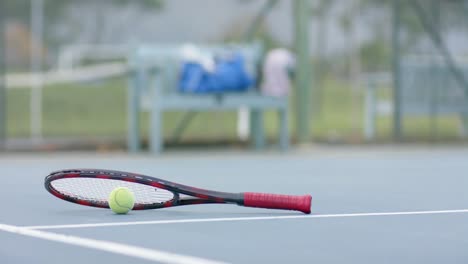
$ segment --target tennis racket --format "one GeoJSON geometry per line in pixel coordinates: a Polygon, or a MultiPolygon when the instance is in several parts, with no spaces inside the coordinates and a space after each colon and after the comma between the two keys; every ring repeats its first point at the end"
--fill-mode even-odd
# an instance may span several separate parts
{"type": "Polygon", "coordinates": [[[236,204],[242,206],[275,209],[294,210],[309,214],[311,210],[311,203],[312,197],[308,195],[298,196],[249,192],[241,193],[231,193],[206,190],[188,186],[144,175],[119,171],[94,169],[72,169],[53,172],[45,178],[45,187],[48,192],[61,199],[81,205],[104,208],[109,208],[108,197],[112,190],[117,187],[127,187],[132,191],[135,197],[135,204],[132,210],[140,210],[164,208],[176,206],[202,204],[236,204]]]}

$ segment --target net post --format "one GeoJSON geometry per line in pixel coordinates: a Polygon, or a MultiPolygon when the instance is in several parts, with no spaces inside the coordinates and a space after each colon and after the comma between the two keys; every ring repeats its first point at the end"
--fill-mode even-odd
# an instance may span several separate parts
{"type": "Polygon", "coordinates": [[[297,55],[297,71],[295,84],[296,86],[296,103],[297,107],[296,112],[296,127],[297,139],[299,143],[307,143],[310,136],[310,102],[311,104],[310,91],[311,87],[310,82],[311,77],[309,49],[309,36],[308,32],[309,14],[310,12],[308,0],[298,0],[293,1],[293,5],[295,21],[295,48],[297,55]]]}
{"type": "Polygon", "coordinates": [[[6,9],[5,11],[6,6],[5,1],[0,1],[0,151],[4,150],[6,145],[7,123],[7,119],[6,112],[7,114],[6,97],[6,54],[5,50],[6,48],[5,30],[6,18],[5,20],[6,13],[6,9]]]}
{"type": "Polygon", "coordinates": [[[394,109],[393,118],[393,136],[396,141],[401,141],[402,122],[401,103],[401,99],[400,62],[400,26],[401,0],[393,0],[393,17],[392,38],[393,68],[393,83],[394,87],[393,96],[394,109]]]}
{"type": "Polygon", "coordinates": [[[42,70],[42,58],[43,54],[40,48],[43,44],[44,1],[45,0],[35,0],[31,2],[31,11],[30,16],[31,22],[31,32],[35,39],[35,42],[31,41],[30,45],[31,53],[31,72],[33,76],[31,80],[30,115],[31,137],[33,140],[38,141],[42,140],[42,91],[43,87],[42,70]],[[34,45],[38,42],[38,46],[34,45]]]}

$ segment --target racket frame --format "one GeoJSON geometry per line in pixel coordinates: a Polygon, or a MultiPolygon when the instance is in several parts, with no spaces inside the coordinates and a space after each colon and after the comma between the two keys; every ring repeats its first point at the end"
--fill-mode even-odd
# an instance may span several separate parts
{"type": "Polygon", "coordinates": [[[97,201],[87,200],[61,192],[54,187],[52,182],[60,179],[83,178],[87,178],[107,180],[114,180],[145,185],[160,189],[166,190],[172,193],[173,197],[168,201],[149,204],[135,203],[133,210],[143,210],[164,208],[178,206],[200,204],[236,204],[242,206],[274,209],[293,210],[300,211],[310,215],[312,197],[308,195],[299,196],[262,193],[232,193],[215,191],[197,188],[145,175],[114,170],[92,169],[68,169],[52,172],[46,177],[44,183],[46,190],[55,196],[63,200],[82,205],[103,208],[109,208],[107,200],[97,201]],[[182,194],[189,197],[183,197],[179,194],[182,194]]]}

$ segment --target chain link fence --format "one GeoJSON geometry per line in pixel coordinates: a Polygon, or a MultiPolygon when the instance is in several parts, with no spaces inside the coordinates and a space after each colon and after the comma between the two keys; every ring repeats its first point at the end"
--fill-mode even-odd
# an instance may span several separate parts
{"type": "MultiPolygon", "coordinates": [[[[85,141],[92,145],[118,142],[122,145],[126,136],[126,56],[132,48],[140,43],[188,43],[242,41],[247,33],[262,41],[267,49],[277,47],[292,48],[294,44],[292,4],[287,1],[212,0],[192,1],[180,1],[149,0],[141,1],[110,0],[84,1],[44,0],[10,0],[2,3],[3,38],[2,47],[6,89],[1,102],[5,119],[2,132],[11,144],[27,145],[36,142],[75,142],[78,147],[85,141]]],[[[449,91],[466,91],[464,86],[468,37],[467,0],[439,1],[421,1],[310,0],[309,47],[313,69],[310,104],[312,122],[311,135],[314,141],[362,143],[366,141],[391,141],[395,124],[395,106],[400,110],[403,133],[407,139],[423,139],[460,140],[464,127],[460,110],[441,115],[446,96],[449,91]],[[409,100],[399,98],[401,104],[395,104],[394,83],[395,57],[399,64],[401,96],[412,97],[404,92],[410,80],[412,87],[430,86],[413,81],[419,79],[414,64],[429,66],[437,62],[439,74],[428,75],[438,80],[430,82],[434,88],[409,92],[417,97],[427,98],[431,104],[427,114],[413,116],[408,109],[409,100]],[[366,100],[371,80],[377,80],[376,105],[382,106],[370,111],[366,100]],[[369,116],[375,117],[372,130],[367,131],[369,116]],[[398,14],[399,22],[395,22],[395,2],[400,2],[398,14]],[[397,25],[399,36],[395,45],[395,29],[397,25]]],[[[196,117],[189,127],[182,140],[236,141],[236,113],[207,113],[196,117]]],[[[169,113],[165,134],[169,137],[184,113],[169,113]]],[[[267,134],[273,138],[276,124],[272,115],[266,115],[267,134]]],[[[295,127],[293,118],[291,128],[295,127]]]]}

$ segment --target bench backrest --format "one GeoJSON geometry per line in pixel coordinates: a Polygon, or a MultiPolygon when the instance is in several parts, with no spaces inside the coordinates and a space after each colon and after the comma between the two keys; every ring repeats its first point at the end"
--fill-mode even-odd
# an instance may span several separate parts
{"type": "MultiPolygon", "coordinates": [[[[140,45],[129,55],[129,64],[135,69],[145,71],[146,68],[155,66],[159,77],[161,78],[160,82],[161,86],[159,92],[163,94],[172,94],[177,93],[177,86],[179,80],[179,76],[183,60],[181,49],[185,46],[181,44],[171,45],[167,44],[153,45],[140,45]]],[[[254,79],[258,79],[258,67],[261,61],[263,54],[262,46],[258,43],[246,44],[239,44],[202,45],[196,45],[197,49],[201,51],[219,55],[225,54],[229,52],[239,52],[244,56],[247,71],[254,79]]],[[[139,92],[143,95],[147,93],[148,85],[144,85],[144,89],[139,92]]],[[[149,84],[149,76],[142,74],[147,84],[149,84]]]]}

